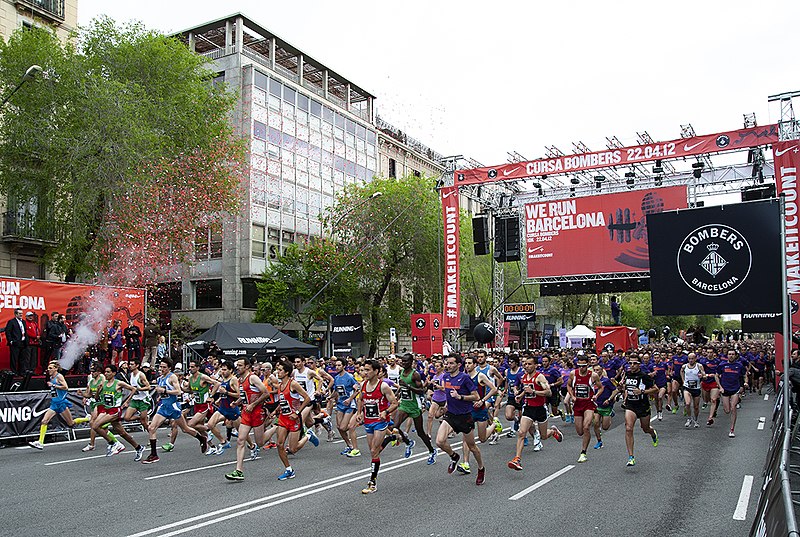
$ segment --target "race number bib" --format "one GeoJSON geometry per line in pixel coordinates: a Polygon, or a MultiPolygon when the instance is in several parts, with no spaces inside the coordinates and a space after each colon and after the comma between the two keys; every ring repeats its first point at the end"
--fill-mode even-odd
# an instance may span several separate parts
{"type": "Polygon", "coordinates": [[[641,388],[637,379],[629,379],[626,383],[626,387],[628,396],[628,400],[637,401],[641,399],[641,394],[634,393],[635,390],[641,388]]]}
{"type": "Polygon", "coordinates": [[[104,393],[102,396],[103,405],[106,407],[113,407],[115,406],[116,398],[114,394],[110,393],[104,393]]]}
{"type": "Polygon", "coordinates": [[[404,386],[403,385],[400,389],[400,399],[402,400],[409,401],[413,399],[411,391],[408,387],[404,386]]]}
{"type": "Polygon", "coordinates": [[[380,415],[379,406],[377,403],[365,403],[364,410],[365,408],[365,417],[370,418],[379,418],[380,415]]]}
{"type": "Polygon", "coordinates": [[[687,388],[693,389],[697,388],[698,383],[697,382],[696,380],[687,380],[686,383],[687,388]]]}
{"type": "Polygon", "coordinates": [[[338,395],[338,396],[343,398],[346,397],[346,391],[345,386],[341,385],[336,385],[336,391],[338,395]]]}
{"type": "Polygon", "coordinates": [[[58,395],[56,387],[51,385],[50,389],[50,393],[51,397],[57,397],[58,395]]]}
{"type": "Polygon", "coordinates": [[[574,388],[575,394],[577,398],[581,398],[585,399],[590,397],[590,392],[588,384],[577,384],[574,388]]]}
{"type": "Polygon", "coordinates": [[[282,393],[279,398],[279,404],[282,415],[288,415],[292,414],[292,409],[289,403],[285,398],[282,393]]]}

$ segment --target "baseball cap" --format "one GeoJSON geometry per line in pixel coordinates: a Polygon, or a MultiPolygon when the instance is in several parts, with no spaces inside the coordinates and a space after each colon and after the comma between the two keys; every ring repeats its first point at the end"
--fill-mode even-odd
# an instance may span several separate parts
{"type": "Polygon", "coordinates": [[[144,362],[141,367],[143,368],[148,367],[150,367],[150,363],[148,362],[144,362]]]}
{"type": "Polygon", "coordinates": [[[174,365],[174,370],[179,371],[183,369],[182,363],[178,363],[174,365]]]}

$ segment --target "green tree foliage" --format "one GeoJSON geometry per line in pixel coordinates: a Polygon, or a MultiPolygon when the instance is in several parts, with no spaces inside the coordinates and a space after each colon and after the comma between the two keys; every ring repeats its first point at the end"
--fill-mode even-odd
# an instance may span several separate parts
{"type": "Polygon", "coordinates": [[[70,279],[115,267],[121,273],[136,273],[138,267],[165,263],[164,252],[179,256],[190,251],[192,230],[227,211],[236,209],[239,198],[239,179],[245,156],[241,145],[233,140],[229,117],[237,97],[211,83],[212,73],[204,67],[206,59],[189,51],[182,43],[134,24],[119,26],[107,18],[96,19],[64,45],[49,29],[19,29],[0,45],[0,87],[4,92],[15,85],[30,65],[39,64],[45,71],[18,91],[0,115],[0,188],[9,198],[9,208],[25,213],[41,237],[57,238],[57,246],[48,251],[51,264],[70,279]],[[127,258],[136,262],[120,268],[127,258]]]}

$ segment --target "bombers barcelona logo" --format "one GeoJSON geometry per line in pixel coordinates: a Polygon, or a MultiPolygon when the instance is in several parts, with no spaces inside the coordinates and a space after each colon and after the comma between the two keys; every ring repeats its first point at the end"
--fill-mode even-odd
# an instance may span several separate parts
{"type": "Polygon", "coordinates": [[[745,237],[734,228],[721,224],[707,224],[694,230],[683,239],[677,253],[678,270],[684,283],[695,292],[707,296],[720,296],[732,292],[744,283],[750,273],[752,265],[752,254],[750,246],[745,237]]]}

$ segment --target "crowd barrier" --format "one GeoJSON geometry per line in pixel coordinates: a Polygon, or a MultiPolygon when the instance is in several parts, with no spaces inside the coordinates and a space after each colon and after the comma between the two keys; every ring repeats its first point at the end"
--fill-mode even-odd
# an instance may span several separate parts
{"type": "Polygon", "coordinates": [[[766,457],[763,473],[763,482],[754,521],[749,533],[750,537],[800,537],[798,530],[790,479],[790,472],[800,476],[799,468],[791,464],[790,458],[794,448],[795,453],[800,454],[800,450],[792,446],[797,444],[799,420],[795,420],[794,427],[792,423],[795,412],[791,409],[785,409],[784,393],[781,386],[778,390],[773,414],[772,435],[766,457]]]}
{"type": "MultiPolygon", "coordinates": [[[[44,414],[50,406],[50,391],[30,391],[28,392],[12,392],[0,394],[0,439],[7,439],[34,435],[38,435],[40,425],[44,414]]],[[[87,414],[82,397],[76,393],[70,392],[67,399],[73,404],[71,411],[73,418],[82,417],[87,414]]],[[[48,433],[62,433],[69,432],[69,428],[60,416],[56,416],[48,425],[48,433]]],[[[78,428],[89,428],[86,424],[74,426],[78,428]]]]}

